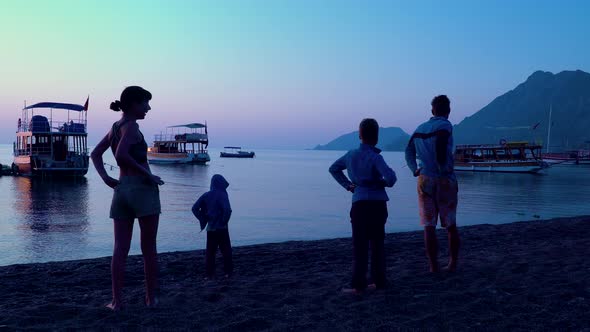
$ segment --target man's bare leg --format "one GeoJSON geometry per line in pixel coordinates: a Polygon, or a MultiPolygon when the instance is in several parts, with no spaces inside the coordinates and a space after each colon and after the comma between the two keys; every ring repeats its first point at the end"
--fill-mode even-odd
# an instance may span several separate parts
{"type": "Polygon", "coordinates": [[[438,253],[438,246],[435,229],[435,226],[424,226],[424,237],[426,253],[429,262],[430,268],[430,272],[439,272],[439,267],[437,259],[438,253]]]}
{"type": "Polygon", "coordinates": [[[449,254],[450,254],[448,266],[445,269],[452,272],[456,270],[457,266],[459,249],[460,245],[460,239],[457,227],[455,224],[447,228],[448,236],[449,254]]]}

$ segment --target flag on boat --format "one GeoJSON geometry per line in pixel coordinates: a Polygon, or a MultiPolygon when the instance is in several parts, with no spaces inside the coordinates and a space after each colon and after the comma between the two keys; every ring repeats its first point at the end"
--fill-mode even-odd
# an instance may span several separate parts
{"type": "Polygon", "coordinates": [[[89,96],[88,96],[86,101],[84,105],[84,111],[88,111],[89,101],[89,96]]]}

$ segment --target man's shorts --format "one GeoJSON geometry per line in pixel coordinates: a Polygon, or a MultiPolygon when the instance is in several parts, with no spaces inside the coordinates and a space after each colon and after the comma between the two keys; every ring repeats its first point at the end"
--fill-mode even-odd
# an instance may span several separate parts
{"type": "Polygon", "coordinates": [[[133,219],[147,216],[161,214],[161,209],[158,185],[151,182],[148,178],[140,176],[124,176],[120,178],[120,184],[115,187],[110,212],[110,218],[117,219],[133,219]]]}
{"type": "Polygon", "coordinates": [[[458,199],[458,185],[456,180],[445,178],[436,178],[420,175],[418,178],[417,192],[418,190],[418,202],[420,214],[420,224],[423,226],[436,226],[438,217],[440,215],[441,226],[446,228],[451,226],[456,225],[456,214],[458,199]]]}

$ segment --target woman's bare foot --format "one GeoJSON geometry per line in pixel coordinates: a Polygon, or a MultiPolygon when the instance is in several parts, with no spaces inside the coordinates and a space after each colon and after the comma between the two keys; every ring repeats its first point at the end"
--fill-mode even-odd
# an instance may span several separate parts
{"type": "Polygon", "coordinates": [[[443,270],[443,271],[448,272],[455,272],[457,268],[457,264],[455,263],[449,262],[449,263],[443,270]]]}
{"type": "Polygon", "coordinates": [[[152,308],[158,307],[159,303],[159,298],[157,297],[155,297],[152,299],[151,300],[146,298],[146,306],[152,308]]]}
{"type": "Polygon", "coordinates": [[[113,311],[120,311],[122,309],[122,305],[114,301],[104,306],[107,308],[113,311]]]}

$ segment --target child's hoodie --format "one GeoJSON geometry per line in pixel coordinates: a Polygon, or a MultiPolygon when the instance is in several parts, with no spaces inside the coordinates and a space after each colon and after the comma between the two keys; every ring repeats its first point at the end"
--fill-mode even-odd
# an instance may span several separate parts
{"type": "Polygon", "coordinates": [[[192,211],[196,218],[200,221],[201,229],[202,231],[207,224],[207,231],[212,231],[220,229],[226,229],[232,212],[226,188],[230,185],[222,175],[215,174],[211,179],[210,191],[203,194],[195,203],[192,208],[192,211]]]}

